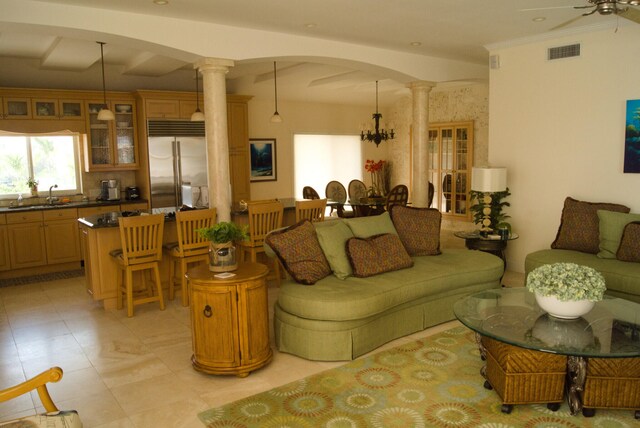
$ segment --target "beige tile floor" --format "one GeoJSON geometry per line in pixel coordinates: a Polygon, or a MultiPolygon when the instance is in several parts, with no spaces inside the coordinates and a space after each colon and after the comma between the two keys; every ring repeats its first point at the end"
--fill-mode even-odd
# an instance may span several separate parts
{"type": "MultiPolygon", "coordinates": [[[[157,304],[138,305],[134,318],[127,318],[124,311],[106,311],[86,294],[84,277],[18,286],[0,288],[0,389],[14,385],[52,366],[63,367],[64,378],[49,388],[58,408],[78,410],[85,427],[203,427],[197,418],[197,413],[292,381],[344,363],[314,362],[274,351],[274,358],[270,364],[243,379],[231,376],[210,376],[195,371],[191,366],[191,338],[188,308],[181,307],[179,299],[169,302],[165,311],[159,311],[157,304]]],[[[0,404],[0,421],[43,411],[36,393],[0,404]]],[[[387,348],[438,332],[456,325],[453,321],[392,342],[382,348],[387,348]]],[[[504,279],[506,285],[522,285],[523,275],[508,272],[504,279]]],[[[277,297],[277,287],[269,287],[270,308],[277,297]]]]}

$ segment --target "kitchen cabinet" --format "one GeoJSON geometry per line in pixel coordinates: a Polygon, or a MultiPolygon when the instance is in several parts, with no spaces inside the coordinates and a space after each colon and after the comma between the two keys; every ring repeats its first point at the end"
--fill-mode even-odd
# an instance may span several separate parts
{"type": "Polygon", "coordinates": [[[6,222],[6,215],[0,213],[0,271],[5,271],[10,269],[9,243],[8,238],[6,222]]]}
{"type": "Polygon", "coordinates": [[[5,119],[31,119],[32,117],[30,98],[7,97],[3,97],[2,100],[3,109],[3,113],[2,117],[5,119]]]}
{"type": "Polygon", "coordinates": [[[269,342],[269,328],[266,277],[269,269],[264,265],[257,263],[242,263],[234,272],[235,276],[225,279],[215,278],[215,272],[210,272],[207,265],[201,265],[189,270],[186,276],[189,282],[193,349],[192,364],[196,370],[211,374],[234,374],[240,377],[245,377],[252,371],[265,365],[271,360],[272,352],[269,342]]]}
{"type": "Polygon", "coordinates": [[[32,115],[34,119],[51,119],[56,120],[60,119],[73,120],[84,120],[84,112],[83,101],[79,100],[35,98],[31,99],[32,107],[32,115]]]}
{"type": "Polygon", "coordinates": [[[84,153],[85,159],[85,168],[86,172],[125,170],[139,169],[135,130],[136,126],[135,105],[133,101],[123,101],[113,100],[108,102],[108,106],[115,114],[115,121],[99,121],[97,116],[104,103],[99,101],[87,103],[87,126],[88,130],[84,153]]]}
{"type": "Polygon", "coordinates": [[[473,121],[466,122],[438,123],[430,124],[428,133],[429,167],[429,180],[434,186],[434,198],[433,205],[445,216],[452,219],[471,220],[470,201],[470,191],[473,156],[473,121]]]}
{"type": "Polygon", "coordinates": [[[81,254],[79,232],[77,224],[77,218],[78,214],[77,209],[73,208],[42,211],[43,219],[47,260],[47,264],[52,264],[81,261],[81,254]]]}
{"type": "Polygon", "coordinates": [[[7,229],[9,241],[9,251],[11,268],[15,269],[45,265],[47,262],[45,237],[41,210],[36,212],[12,213],[7,214],[7,229]]]}
{"type": "MultiPolygon", "coordinates": [[[[182,119],[189,120],[191,116],[195,111],[196,107],[196,100],[166,99],[145,99],[145,114],[147,118],[156,119],[182,119]]],[[[201,104],[200,109],[204,112],[203,106],[201,104]]]]}
{"type": "Polygon", "coordinates": [[[242,102],[227,100],[227,118],[229,154],[229,169],[231,186],[232,198],[233,203],[237,203],[241,200],[250,200],[250,159],[248,129],[248,107],[246,101],[242,102]]]}

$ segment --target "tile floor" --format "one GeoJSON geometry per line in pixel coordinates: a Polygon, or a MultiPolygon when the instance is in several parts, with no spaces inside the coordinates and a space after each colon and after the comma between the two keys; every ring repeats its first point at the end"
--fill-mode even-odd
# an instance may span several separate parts
{"type": "MultiPolygon", "coordinates": [[[[344,363],[314,362],[274,351],[274,358],[270,364],[244,378],[204,375],[191,368],[191,338],[188,308],[181,307],[179,299],[169,302],[165,311],[160,311],[155,303],[138,306],[134,318],[127,318],[124,311],[106,311],[86,294],[84,277],[0,288],[0,389],[22,382],[54,365],[64,369],[63,380],[48,387],[55,402],[60,409],[74,409],[78,411],[85,427],[203,427],[197,416],[198,412],[298,379],[344,363]]],[[[36,393],[0,404],[0,421],[43,411],[36,393]]],[[[388,343],[384,348],[393,346],[438,332],[455,325],[455,321],[388,343]]],[[[509,285],[522,285],[523,275],[508,272],[503,281],[509,285]]],[[[277,297],[277,287],[270,286],[269,290],[270,308],[277,297]]]]}

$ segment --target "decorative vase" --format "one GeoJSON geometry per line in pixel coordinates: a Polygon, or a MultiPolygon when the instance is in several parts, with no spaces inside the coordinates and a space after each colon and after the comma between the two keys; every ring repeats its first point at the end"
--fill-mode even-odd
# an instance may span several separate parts
{"type": "Polygon", "coordinates": [[[568,319],[576,319],[589,312],[594,307],[595,303],[586,299],[573,301],[560,301],[554,296],[542,296],[537,293],[535,293],[536,300],[539,306],[550,315],[557,318],[568,319]]]}
{"type": "Polygon", "coordinates": [[[30,188],[31,192],[32,197],[33,196],[37,196],[38,189],[35,185],[30,188]]]}
{"type": "Polygon", "coordinates": [[[232,271],[237,269],[236,249],[232,241],[225,243],[210,243],[209,252],[209,270],[215,272],[225,272],[232,271]]]}

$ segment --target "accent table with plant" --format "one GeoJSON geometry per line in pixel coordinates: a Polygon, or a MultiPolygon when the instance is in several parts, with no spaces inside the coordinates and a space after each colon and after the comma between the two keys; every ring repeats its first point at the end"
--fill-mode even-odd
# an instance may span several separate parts
{"type": "Polygon", "coordinates": [[[589,312],[597,302],[603,299],[606,288],[605,280],[601,273],[590,267],[571,263],[554,263],[541,266],[530,272],[526,280],[526,286],[529,291],[534,292],[539,306],[554,317],[568,319],[575,319],[589,312]]]}
{"type": "Polygon", "coordinates": [[[247,226],[239,226],[232,222],[220,222],[211,227],[196,230],[200,236],[210,241],[209,264],[209,270],[216,272],[227,272],[237,269],[237,263],[235,243],[248,239],[247,226]]]}

